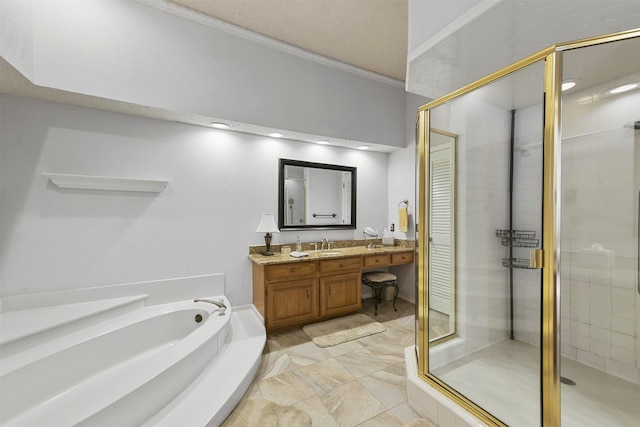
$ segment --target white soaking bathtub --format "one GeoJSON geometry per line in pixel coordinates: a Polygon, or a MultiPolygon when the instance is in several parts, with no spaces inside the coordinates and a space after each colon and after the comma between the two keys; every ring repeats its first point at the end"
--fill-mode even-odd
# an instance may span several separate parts
{"type": "Polygon", "coordinates": [[[135,303],[122,313],[121,303],[146,299],[146,294],[134,297],[70,304],[58,312],[67,313],[70,320],[52,329],[33,327],[22,333],[13,331],[5,321],[20,319],[28,325],[40,311],[46,315],[56,311],[55,306],[3,313],[0,342],[0,426],[41,426],[102,425],[106,426],[161,425],[177,417],[183,425],[218,425],[231,411],[248,386],[256,372],[265,339],[264,327],[254,306],[232,307],[225,295],[217,295],[204,298],[221,302],[227,307],[225,311],[213,304],[188,300],[145,306],[135,303]],[[227,384],[217,381],[224,371],[235,371],[237,378],[227,378],[227,384]],[[113,317],[104,314],[104,308],[116,302],[118,307],[113,317]],[[199,404],[198,398],[203,392],[210,398],[208,406],[199,404]],[[97,305],[102,307],[98,321],[90,321],[97,305]],[[78,316],[73,314],[88,304],[91,312],[78,316]],[[231,361],[233,366],[222,366],[231,361]],[[191,424],[183,422],[191,418],[191,424]]]}

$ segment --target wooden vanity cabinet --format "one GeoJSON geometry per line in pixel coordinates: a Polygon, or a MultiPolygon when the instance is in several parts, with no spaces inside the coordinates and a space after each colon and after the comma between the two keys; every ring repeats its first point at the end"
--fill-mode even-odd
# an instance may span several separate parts
{"type": "Polygon", "coordinates": [[[319,280],[320,300],[320,315],[322,318],[329,317],[333,317],[358,311],[362,307],[361,284],[361,257],[352,257],[339,259],[320,261],[320,276],[319,280]]]}
{"type": "Polygon", "coordinates": [[[303,323],[307,323],[318,319],[318,282],[316,278],[304,279],[279,283],[267,284],[266,301],[266,317],[267,329],[276,329],[303,323]]]}
{"type": "Polygon", "coordinates": [[[253,304],[265,318],[265,325],[268,332],[278,331],[322,320],[358,312],[362,305],[362,270],[404,264],[413,263],[413,251],[358,255],[327,259],[321,257],[290,262],[262,263],[252,262],[253,284],[253,304]]]}
{"type": "Polygon", "coordinates": [[[264,303],[261,311],[265,317],[266,329],[279,329],[313,321],[319,318],[318,293],[318,280],[317,276],[318,268],[317,261],[295,263],[268,265],[259,268],[258,277],[262,276],[262,283],[256,283],[256,268],[254,264],[254,300],[257,293],[263,295],[264,303]]]}
{"type": "Polygon", "coordinates": [[[268,331],[280,330],[350,313],[357,312],[361,307],[361,257],[348,257],[339,259],[306,261],[291,263],[264,265],[253,264],[253,303],[265,318],[265,324],[268,331]]]}

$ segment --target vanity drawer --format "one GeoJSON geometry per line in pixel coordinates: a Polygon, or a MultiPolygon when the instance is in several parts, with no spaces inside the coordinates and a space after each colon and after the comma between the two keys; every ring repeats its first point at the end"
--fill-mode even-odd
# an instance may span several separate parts
{"type": "Polygon", "coordinates": [[[347,258],[344,258],[320,261],[320,270],[321,274],[326,274],[339,273],[344,271],[359,270],[361,267],[361,261],[360,257],[351,257],[347,258]]]}
{"type": "Polygon", "coordinates": [[[390,263],[390,254],[381,254],[379,255],[372,255],[364,256],[363,265],[364,268],[379,267],[388,266],[390,263]]]}
{"type": "Polygon", "coordinates": [[[391,264],[393,265],[404,264],[409,264],[413,262],[414,256],[413,252],[404,252],[400,253],[395,253],[391,254],[391,264]]]}
{"type": "Polygon", "coordinates": [[[317,262],[313,261],[309,262],[301,262],[273,265],[269,265],[265,267],[265,273],[266,281],[270,283],[277,282],[281,282],[316,276],[317,270],[317,262]]]}

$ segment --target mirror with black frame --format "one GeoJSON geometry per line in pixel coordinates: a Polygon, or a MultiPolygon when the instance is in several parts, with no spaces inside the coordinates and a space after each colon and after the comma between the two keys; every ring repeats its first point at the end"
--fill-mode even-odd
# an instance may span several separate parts
{"type": "Polygon", "coordinates": [[[280,159],[279,170],[279,196],[278,200],[279,210],[278,223],[279,229],[292,230],[299,229],[356,229],[356,167],[317,163],[287,159],[280,159]]]}

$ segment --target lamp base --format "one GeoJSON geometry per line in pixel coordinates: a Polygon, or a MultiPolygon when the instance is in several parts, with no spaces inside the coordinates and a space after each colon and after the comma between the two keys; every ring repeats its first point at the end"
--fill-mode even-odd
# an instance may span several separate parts
{"type": "Polygon", "coordinates": [[[260,253],[264,256],[271,256],[275,254],[270,251],[272,236],[273,235],[269,232],[268,231],[265,235],[265,242],[266,250],[263,252],[260,253]]]}

